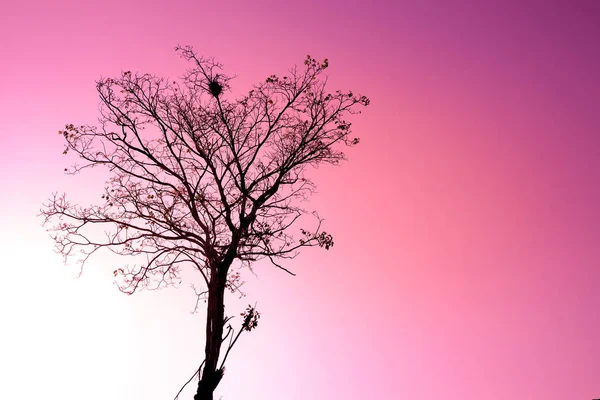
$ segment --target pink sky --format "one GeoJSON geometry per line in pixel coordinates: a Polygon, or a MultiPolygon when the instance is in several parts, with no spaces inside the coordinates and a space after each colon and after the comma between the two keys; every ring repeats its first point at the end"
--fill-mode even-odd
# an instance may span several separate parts
{"type": "Polygon", "coordinates": [[[258,329],[243,337],[228,359],[227,373],[216,393],[225,400],[368,399],[452,400],[589,399],[600,397],[600,136],[600,45],[600,3],[595,1],[457,2],[310,1],[306,2],[107,1],[103,2],[23,2],[3,5],[0,14],[0,182],[0,246],[2,267],[0,365],[0,399],[171,399],[202,358],[203,314],[190,315],[195,296],[189,287],[125,297],[111,284],[115,259],[97,257],[78,281],[76,265],[64,266],[36,215],[43,201],[54,191],[64,191],[83,201],[99,199],[104,176],[99,173],[72,178],[61,171],[76,160],[62,155],[63,144],[56,132],[67,123],[94,123],[98,112],[94,80],[130,69],[177,77],[186,66],[173,51],[175,44],[191,44],[201,53],[221,60],[229,73],[239,75],[233,84],[238,93],[272,73],[284,73],[309,53],[319,59],[330,58],[330,86],[368,94],[373,103],[353,124],[362,144],[349,151],[349,162],[340,168],[321,168],[313,174],[320,188],[310,205],[323,215],[337,242],[329,252],[310,249],[287,266],[299,274],[294,278],[264,265],[257,266],[258,279],[247,273],[247,300],[228,303],[232,313],[257,300],[262,315],[258,329]]]}

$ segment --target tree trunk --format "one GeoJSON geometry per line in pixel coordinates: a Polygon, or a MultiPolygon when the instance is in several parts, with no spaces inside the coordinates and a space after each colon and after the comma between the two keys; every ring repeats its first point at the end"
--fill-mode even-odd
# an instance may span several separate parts
{"type": "Polygon", "coordinates": [[[194,400],[213,400],[213,393],[223,376],[223,371],[217,368],[219,359],[222,341],[224,324],[224,294],[228,267],[220,263],[216,265],[209,284],[209,291],[207,313],[206,335],[205,356],[205,363],[194,400]]]}

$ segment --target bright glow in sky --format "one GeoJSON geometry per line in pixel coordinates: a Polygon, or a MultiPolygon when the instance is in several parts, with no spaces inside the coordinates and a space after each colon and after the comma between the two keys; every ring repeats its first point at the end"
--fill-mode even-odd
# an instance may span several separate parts
{"type": "Polygon", "coordinates": [[[257,278],[247,273],[246,299],[226,306],[233,311],[257,300],[262,316],[257,330],[243,336],[228,359],[227,372],[216,394],[225,400],[368,399],[454,400],[587,399],[600,397],[600,156],[600,45],[600,2],[326,1],[287,2],[119,1],[99,2],[11,2],[0,11],[0,222],[1,283],[0,298],[0,399],[171,399],[203,358],[203,314],[190,315],[195,296],[189,287],[123,296],[111,282],[115,259],[97,257],[79,280],[77,265],[64,266],[36,215],[43,201],[54,191],[65,191],[81,201],[100,201],[102,173],[67,178],[61,171],[76,160],[62,155],[63,143],[57,133],[66,123],[83,124],[96,122],[98,102],[94,80],[129,70],[179,77],[186,65],[172,50],[176,44],[191,44],[199,53],[222,60],[238,94],[272,73],[282,74],[310,54],[318,59],[329,58],[330,88],[353,89],[371,97],[372,105],[352,121],[362,144],[349,151],[349,161],[341,168],[321,168],[313,174],[320,188],[310,205],[324,217],[337,242],[332,250],[310,249],[287,266],[299,274],[294,278],[266,265],[256,266],[257,278]]]}

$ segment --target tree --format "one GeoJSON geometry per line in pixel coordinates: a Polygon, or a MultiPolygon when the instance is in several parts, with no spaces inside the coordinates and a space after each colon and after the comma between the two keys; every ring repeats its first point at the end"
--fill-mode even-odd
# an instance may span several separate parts
{"type": "Polygon", "coordinates": [[[142,263],[117,269],[114,274],[121,291],[131,294],[143,288],[154,289],[177,284],[183,267],[198,271],[206,288],[196,295],[207,302],[205,353],[195,400],[209,400],[223,376],[225,359],[242,331],[255,328],[259,315],[252,305],[243,313],[244,321],[236,336],[224,311],[224,290],[240,291],[241,277],[234,266],[251,268],[254,262],[265,259],[287,273],[294,274],[281,265],[281,260],[292,258],[304,247],[319,246],[328,249],[333,245],[333,237],[321,228],[322,219],[299,206],[313,192],[314,184],[307,176],[309,168],[324,164],[337,164],[344,159],[343,145],[356,145],[359,139],[350,138],[352,124],[343,118],[369,103],[368,98],[343,91],[327,92],[323,73],[328,66],[327,58],[321,63],[307,55],[302,68],[295,67],[284,77],[271,75],[239,99],[226,99],[232,78],[223,74],[221,63],[197,55],[192,48],[177,46],[176,51],[193,66],[177,82],[147,74],[124,72],[117,78],[100,79],[96,84],[100,99],[99,125],[67,125],[59,133],[67,141],[64,153],[75,152],[81,162],[64,171],[71,175],[88,168],[105,166],[110,172],[100,204],[83,207],[69,202],[64,194],[54,194],[44,206],[42,214],[59,252],[67,259],[75,255],[83,267],[91,255],[104,248],[117,254],[144,259],[142,263]],[[297,229],[298,221],[311,214],[315,217],[313,229],[297,229]],[[300,234],[296,238],[292,233],[292,227],[300,234]],[[102,235],[94,226],[103,226],[102,235]],[[226,351],[221,349],[229,336],[226,351]]]}

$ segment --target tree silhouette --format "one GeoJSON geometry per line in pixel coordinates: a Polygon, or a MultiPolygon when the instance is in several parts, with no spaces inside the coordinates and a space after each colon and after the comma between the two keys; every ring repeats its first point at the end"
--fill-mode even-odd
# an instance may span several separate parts
{"type": "Polygon", "coordinates": [[[101,204],[85,207],[70,203],[64,194],[54,194],[43,207],[42,214],[58,250],[66,258],[76,256],[83,267],[89,257],[101,249],[108,249],[117,254],[144,260],[140,263],[116,269],[114,274],[121,291],[130,294],[142,288],[155,289],[179,283],[183,267],[197,271],[204,281],[205,290],[195,293],[207,302],[205,358],[199,370],[200,377],[195,400],[209,400],[223,376],[225,359],[242,331],[255,328],[260,314],[251,306],[242,314],[244,320],[236,336],[224,312],[224,294],[226,289],[239,293],[242,282],[238,267],[251,267],[256,260],[266,259],[283,271],[294,274],[281,265],[281,260],[293,258],[302,247],[319,246],[328,249],[333,245],[333,237],[321,228],[322,219],[299,206],[314,190],[314,184],[306,175],[309,169],[323,163],[337,164],[344,159],[343,145],[356,145],[359,139],[350,138],[351,125],[344,117],[369,104],[367,97],[341,91],[327,92],[323,72],[329,65],[307,56],[302,67],[294,67],[286,77],[271,75],[239,99],[226,100],[232,77],[222,74],[222,64],[197,55],[192,48],[177,46],[176,51],[193,66],[177,82],[147,74],[122,73],[119,78],[100,79],[96,84],[100,99],[100,116],[98,125],[76,126],[70,123],[58,133],[67,141],[64,153],[75,152],[81,163],[65,170],[70,175],[88,168],[104,166],[111,172],[103,192],[101,204]],[[315,217],[313,229],[295,227],[302,216],[315,217]]]}

